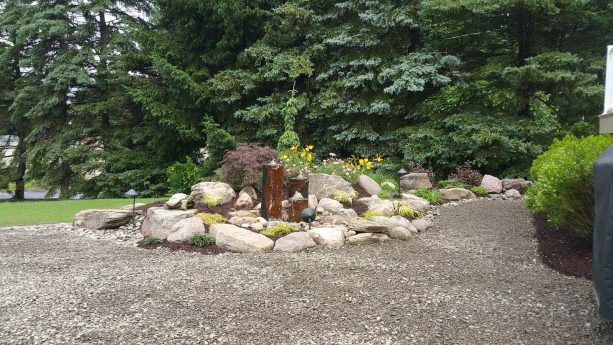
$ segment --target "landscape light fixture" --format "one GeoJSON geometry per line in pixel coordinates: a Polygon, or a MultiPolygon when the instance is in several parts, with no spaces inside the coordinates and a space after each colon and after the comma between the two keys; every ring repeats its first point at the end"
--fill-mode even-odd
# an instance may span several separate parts
{"type": "Polygon", "coordinates": [[[311,228],[311,224],[316,218],[316,210],[313,208],[307,208],[303,210],[302,211],[300,216],[302,220],[303,221],[309,224],[309,231],[311,228]]]}
{"type": "Polygon", "coordinates": [[[398,190],[398,194],[399,196],[401,195],[400,180],[402,177],[408,173],[404,168],[401,168],[397,173],[398,180],[397,178],[398,187],[397,185],[398,190]]]}
{"type": "Polygon", "coordinates": [[[133,198],[133,206],[132,210],[133,216],[133,225],[135,222],[135,201],[138,194],[134,189],[131,189],[124,194],[126,197],[133,198]]]}

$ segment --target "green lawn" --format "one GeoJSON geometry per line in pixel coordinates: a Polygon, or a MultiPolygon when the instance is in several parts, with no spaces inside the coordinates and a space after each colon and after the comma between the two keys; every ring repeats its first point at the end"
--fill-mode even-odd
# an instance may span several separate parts
{"type": "MultiPolygon", "coordinates": [[[[118,208],[132,203],[131,199],[89,199],[87,200],[38,201],[12,202],[0,202],[0,226],[17,225],[28,225],[52,223],[68,223],[72,222],[74,215],[82,210],[89,209],[103,209],[118,208]]],[[[136,203],[150,203],[164,198],[148,198],[146,199],[137,199],[136,203]]]]}

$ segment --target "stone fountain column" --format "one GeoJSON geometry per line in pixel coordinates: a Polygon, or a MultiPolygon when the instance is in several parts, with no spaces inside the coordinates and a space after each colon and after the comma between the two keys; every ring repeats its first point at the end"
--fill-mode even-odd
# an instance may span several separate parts
{"type": "Polygon", "coordinates": [[[260,213],[263,218],[267,220],[274,219],[282,219],[282,213],[283,190],[284,176],[284,166],[274,161],[263,165],[263,196],[260,213]]]}

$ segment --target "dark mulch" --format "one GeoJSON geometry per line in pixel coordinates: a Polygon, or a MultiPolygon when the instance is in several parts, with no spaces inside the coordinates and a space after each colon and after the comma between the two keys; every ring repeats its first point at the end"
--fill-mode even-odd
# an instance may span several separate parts
{"type": "Polygon", "coordinates": [[[194,252],[199,253],[205,255],[216,255],[227,252],[225,250],[215,245],[212,245],[204,247],[200,247],[192,246],[186,243],[181,243],[169,242],[165,241],[160,244],[153,245],[144,243],[144,239],[138,242],[138,247],[146,249],[155,249],[159,247],[165,248],[171,251],[183,251],[194,252]]]}
{"type": "Polygon", "coordinates": [[[136,207],[136,210],[141,212],[144,214],[146,214],[148,209],[154,207],[163,207],[166,201],[164,200],[160,200],[162,201],[157,201],[149,204],[143,205],[145,206],[136,207]]]}
{"type": "Polygon", "coordinates": [[[547,217],[543,215],[534,216],[533,223],[536,229],[536,237],[538,241],[539,253],[545,265],[563,274],[588,279],[592,279],[592,243],[591,239],[577,238],[565,232],[549,228],[547,221],[547,217]]]}

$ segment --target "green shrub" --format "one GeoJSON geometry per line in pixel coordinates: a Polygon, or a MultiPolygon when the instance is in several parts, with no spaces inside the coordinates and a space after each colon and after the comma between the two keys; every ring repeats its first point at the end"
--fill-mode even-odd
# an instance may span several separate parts
{"type": "Polygon", "coordinates": [[[199,247],[203,247],[215,244],[215,239],[212,235],[203,233],[195,233],[189,238],[188,243],[189,245],[199,247]]]}
{"type": "Polygon", "coordinates": [[[373,217],[384,216],[384,214],[380,212],[374,211],[366,211],[363,215],[364,218],[368,220],[373,217]]]}
{"type": "Polygon", "coordinates": [[[470,189],[476,196],[480,197],[484,197],[488,195],[489,194],[486,188],[482,186],[475,186],[470,189]]]}
{"type": "Polygon", "coordinates": [[[424,188],[419,188],[415,193],[415,195],[427,200],[432,205],[437,205],[441,203],[442,199],[441,194],[437,190],[424,188]]]}
{"type": "Polygon", "coordinates": [[[382,190],[378,195],[381,199],[391,199],[399,193],[398,187],[396,182],[393,182],[392,180],[388,180],[383,182],[380,186],[381,186],[382,190]]]}
{"type": "Polygon", "coordinates": [[[144,243],[148,245],[158,245],[162,243],[164,241],[158,237],[154,236],[150,236],[146,238],[145,237],[144,243]]]}
{"type": "Polygon", "coordinates": [[[236,148],[238,144],[233,136],[218,125],[211,118],[207,117],[204,124],[207,137],[206,146],[209,156],[203,164],[202,170],[204,175],[208,176],[212,175],[219,167],[220,162],[223,158],[226,151],[237,149],[236,148]]]}
{"type": "Polygon", "coordinates": [[[219,205],[220,203],[220,198],[209,195],[204,195],[203,198],[203,202],[209,207],[215,207],[219,205]]]}
{"type": "Polygon", "coordinates": [[[198,167],[189,156],[186,156],[186,163],[176,162],[166,169],[166,173],[167,181],[169,188],[172,193],[190,193],[191,186],[200,182],[200,176],[198,167]]]}
{"type": "Polygon", "coordinates": [[[417,218],[421,216],[421,213],[413,209],[413,207],[407,202],[399,201],[401,202],[395,202],[393,206],[394,213],[395,215],[399,215],[406,218],[417,218]]]}
{"type": "Polygon", "coordinates": [[[358,196],[357,192],[348,193],[343,191],[338,190],[333,193],[332,198],[333,199],[341,203],[346,204],[351,204],[356,197],[358,196]]]}
{"type": "Polygon", "coordinates": [[[465,188],[466,186],[465,184],[461,182],[454,179],[449,179],[445,180],[442,180],[438,182],[438,185],[442,188],[465,188]]]}
{"type": "Polygon", "coordinates": [[[295,228],[289,225],[285,224],[278,224],[271,228],[265,230],[260,233],[264,235],[272,237],[277,236],[283,236],[297,231],[295,228]]]}
{"type": "Polygon", "coordinates": [[[547,215],[550,224],[563,230],[585,238],[592,235],[594,220],[592,166],[595,161],[604,150],[613,143],[613,137],[608,135],[590,136],[579,139],[569,135],[560,140],[555,140],[547,151],[539,156],[533,163],[530,172],[533,184],[526,193],[527,200],[526,207],[534,213],[543,213],[547,215]]]}
{"type": "Polygon", "coordinates": [[[227,222],[227,219],[222,215],[214,213],[199,213],[195,215],[195,216],[201,219],[205,225],[220,224],[227,222]]]}

